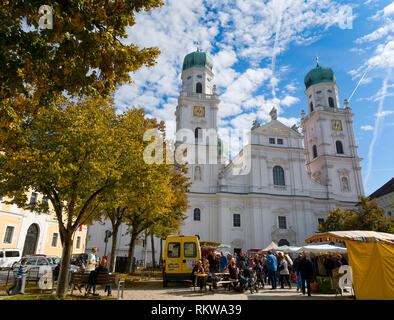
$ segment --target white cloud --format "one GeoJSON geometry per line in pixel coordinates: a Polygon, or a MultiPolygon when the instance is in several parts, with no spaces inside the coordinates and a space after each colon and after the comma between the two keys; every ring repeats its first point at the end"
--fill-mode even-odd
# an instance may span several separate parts
{"type": "Polygon", "coordinates": [[[381,111],[373,115],[376,117],[380,117],[378,118],[384,117],[386,116],[394,113],[394,111],[390,111],[386,110],[387,111],[381,111]]]}
{"type": "Polygon", "coordinates": [[[374,128],[370,125],[364,125],[366,126],[361,126],[361,129],[365,131],[373,131],[374,128]]]}

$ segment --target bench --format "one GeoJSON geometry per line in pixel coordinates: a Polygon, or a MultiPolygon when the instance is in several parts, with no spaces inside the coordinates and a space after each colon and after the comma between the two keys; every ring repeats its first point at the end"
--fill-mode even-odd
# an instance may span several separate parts
{"type": "MultiPolygon", "coordinates": [[[[121,280],[119,280],[119,274],[115,273],[111,274],[97,273],[96,275],[96,279],[95,284],[98,285],[110,285],[114,288],[118,289],[117,297],[119,300],[119,293],[122,286],[122,291],[121,296],[123,299],[125,281],[121,280]]],[[[89,284],[89,273],[80,273],[75,272],[71,273],[71,278],[70,282],[71,286],[71,295],[73,292],[75,283],[76,284],[80,284],[85,285],[89,284]]]]}
{"type": "MultiPolygon", "coordinates": [[[[238,280],[236,279],[232,279],[234,280],[222,280],[217,282],[217,286],[219,287],[219,285],[227,284],[231,285],[229,284],[234,284],[238,283],[238,280]]],[[[206,286],[207,284],[210,288],[213,287],[213,281],[212,283],[210,282],[206,282],[206,286]]],[[[230,285],[229,287],[228,286],[230,292],[230,285]]]]}

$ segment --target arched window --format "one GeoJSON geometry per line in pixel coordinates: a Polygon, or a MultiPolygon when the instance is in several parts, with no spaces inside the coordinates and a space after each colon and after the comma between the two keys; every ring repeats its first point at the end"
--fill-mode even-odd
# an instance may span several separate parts
{"type": "Polygon", "coordinates": [[[195,139],[196,141],[201,139],[201,128],[199,127],[198,126],[195,130],[195,139]]]}
{"type": "Polygon", "coordinates": [[[202,85],[199,81],[196,85],[196,93],[202,93],[202,85]]]}
{"type": "Polygon", "coordinates": [[[194,210],[193,219],[195,221],[200,221],[201,216],[201,212],[199,208],[195,208],[194,210]]]}
{"type": "Polygon", "coordinates": [[[311,101],[310,106],[310,112],[314,111],[313,110],[313,104],[311,101]]]}
{"type": "Polygon", "coordinates": [[[334,108],[334,99],[331,97],[328,98],[329,106],[329,107],[334,108]]]}
{"type": "Polygon", "coordinates": [[[344,154],[342,142],[340,141],[336,141],[336,148],[337,154],[344,154]]]}
{"type": "Polygon", "coordinates": [[[317,158],[318,155],[317,150],[316,144],[315,146],[314,144],[312,148],[313,152],[313,158],[317,158]]]}
{"type": "Polygon", "coordinates": [[[274,185],[285,185],[284,172],[283,168],[279,166],[275,166],[273,169],[273,175],[274,185]]]}

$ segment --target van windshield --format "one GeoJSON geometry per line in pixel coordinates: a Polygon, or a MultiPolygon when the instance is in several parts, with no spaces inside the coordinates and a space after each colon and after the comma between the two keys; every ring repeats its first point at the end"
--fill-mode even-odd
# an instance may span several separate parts
{"type": "Polygon", "coordinates": [[[178,242],[172,242],[168,244],[168,258],[179,258],[180,256],[180,243],[178,242]]]}

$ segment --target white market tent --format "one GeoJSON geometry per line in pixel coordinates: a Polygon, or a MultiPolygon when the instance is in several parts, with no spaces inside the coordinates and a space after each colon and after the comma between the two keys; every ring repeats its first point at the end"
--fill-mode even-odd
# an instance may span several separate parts
{"type": "Polygon", "coordinates": [[[347,249],[343,247],[340,247],[327,244],[322,244],[320,245],[307,245],[300,248],[297,252],[306,252],[317,253],[322,252],[341,253],[347,253],[347,249]]]}
{"type": "Polygon", "coordinates": [[[274,249],[278,247],[278,245],[273,242],[272,242],[264,249],[260,251],[263,252],[268,251],[274,249]]]}
{"type": "Polygon", "coordinates": [[[286,246],[281,246],[271,250],[273,250],[273,251],[290,252],[298,252],[302,247],[289,246],[285,245],[286,246]]]}

